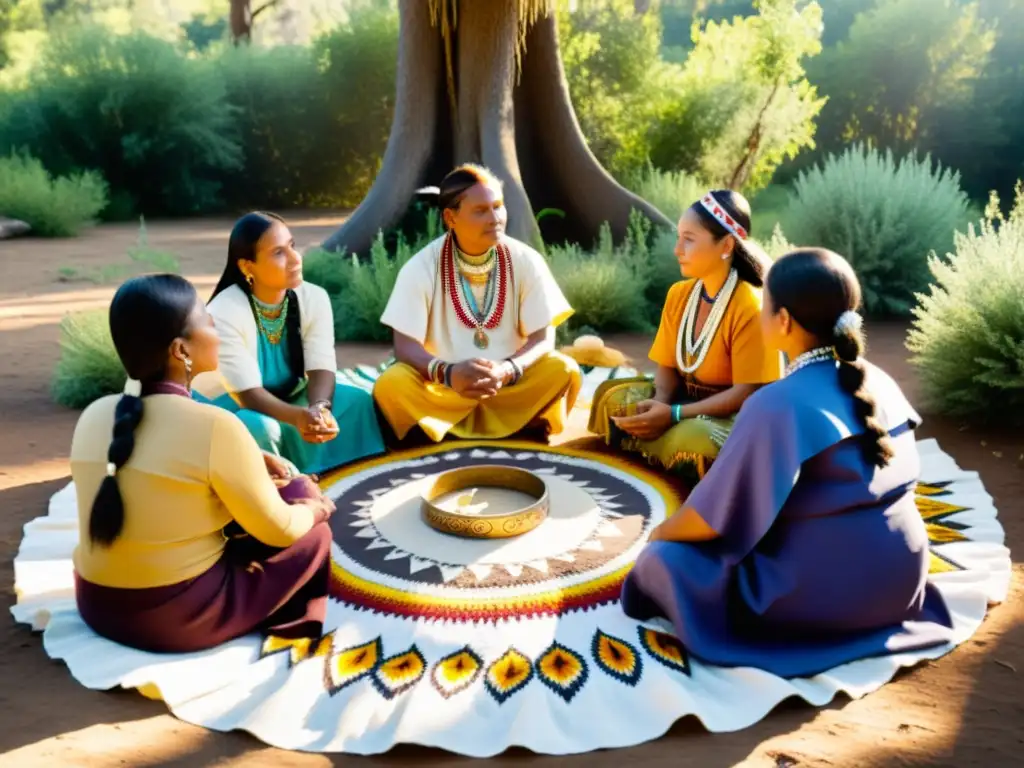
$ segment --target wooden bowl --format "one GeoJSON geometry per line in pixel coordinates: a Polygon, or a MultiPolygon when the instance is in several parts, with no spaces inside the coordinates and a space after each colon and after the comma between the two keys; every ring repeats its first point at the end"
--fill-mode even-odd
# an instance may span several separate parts
{"type": "Polygon", "coordinates": [[[548,514],[550,501],[546,485],[540,477],[523,469],[499,465],[477,465],[449,470],[436,475],[422,495],[422,512],[425,522],[437,531],[468,538],[493,539],[510,538],[529,532],[542,523],[548,514]],[[437,503],[458,490],[493,488],[518,491],[532,498],[531,502],[519,508],[490,513],[484,510],[478,512],[454,510],[440,507],[437,503]]]}

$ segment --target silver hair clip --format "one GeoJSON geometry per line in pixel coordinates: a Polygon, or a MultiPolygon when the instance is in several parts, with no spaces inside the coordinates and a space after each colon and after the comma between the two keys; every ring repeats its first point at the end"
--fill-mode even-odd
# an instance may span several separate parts
{"type": "Polygon", "coordinates": [[[835,336],[840,337],[858,333],[862,329],[863,323],[861,315],[857,312],[853,310],[847,310],[841,314],[836,323],[833,330],[835,336]]]}

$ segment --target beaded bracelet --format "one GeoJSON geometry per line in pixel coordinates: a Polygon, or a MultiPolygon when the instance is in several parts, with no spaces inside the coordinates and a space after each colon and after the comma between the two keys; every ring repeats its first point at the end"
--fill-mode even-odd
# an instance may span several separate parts
{"type": "Polygon", "coordinates": [[[452,365],[437,358],[433,358],[428,364],[427,369],[427,378],[432,382],[438,384],[442,384],[451,387],[451,375],[452,365]]]}
{"type": "Polygon", "coordinates": [[[510,385],[516,384],[523,376],[523,369],[514,359],[510,358],[505,361],[512,367],[512,380],[510,381],[510,385]]]}
{"type": "Polygon", "coordinates": [[[672,423],[676,424],[680,423],[683,419],[683,406],[679,404],[671,406],[671,411],[672,423]]]}

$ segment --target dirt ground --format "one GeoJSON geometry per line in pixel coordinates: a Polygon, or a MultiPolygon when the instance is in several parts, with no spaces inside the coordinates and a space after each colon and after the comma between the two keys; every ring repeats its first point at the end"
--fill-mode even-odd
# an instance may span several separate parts
{"type": "MultiPolygon", "coordinates": [[[[77,413],[55,406],[49,396],[49,379],[58,355],[58,322],[65,312],[109,303],[113,284],[61,280],[63,268],[73,267],[80,273],[128,262],[126,251],[136,241],[136,226],[104,226],[69,241],[16,240],[0,242],[0,593],[4,617],[0,623],[0,766],[33,766],[229,766],[276,767],[407,765],[446,766],[470,762],[446,753],[409,747],[375,758],[298,754],[268,748],[246,734],[208,732],[173,719],[163,705],[129,692],[93,692],[78,686],[62,664],[47,659],[39,636],[14,625],[6,608],[14,601],[12,563],[25,523],[46,511],[47,499],[68,480],[67,452],[77,413]]],[[[984,433],[937,418],[926,418],[923,436],[935,437],[963,468],[979,471],[999,510],[1015,560],[1013,591],[1006,603],[993,609],[976,637],[949,656],[907,672],[876,693],[854,703],[844,698],[823,709],[787,702],[756,726],[735,734],[708,735],[695,721],[682,721],[658,741],[630,749],[566,758],[545,758],[515,750],[493,761],[497,765],[616,766],[620,765],[716,768],[720,766],[1004,766],[1019,765],[1024,747],[1024,696],[1020,693],[1024,664],[1024,569],[1019,558],[1024,550],[1024,435],[984,433]]],[[[230,221],[194,220],[148,226],[149,244],[178,253],[184,273],[208,293],[223,263],[230,221]]],[[[905,328],[893,324],[871,327],[872,359],[890,371],[915,399],[917,387],[902,344],[905,328]]],[[[320,215],[290,217],[300,246],[320,241],[341,219],[320,215]]],[[[379,362],[387,351],[373,346],[339,346],[339,363],[379,362]]],[[[618,339],[613,342],[642,359],[643,339],[618,339]]]]}

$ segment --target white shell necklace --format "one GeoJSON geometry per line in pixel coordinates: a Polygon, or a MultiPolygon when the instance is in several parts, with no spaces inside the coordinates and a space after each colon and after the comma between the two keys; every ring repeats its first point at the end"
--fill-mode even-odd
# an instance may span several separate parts
{"type": "Polygon", "coordinates": [[[822,362],[836,361],[833,347],[819,347],[807,351],[796,357],[787,367],[785,372],[785,376],[789,376],[807,366],[822,362]]]}
{"type": "Polygon", "coordinates": [[[694,331],[703,292],[703,280],[697,280],[690,293],[680,324],[676,347],[677,365],[682,373],[691,374],[698,370],[704,362],[715,335],[727,309],[729,302],[738,282],[737,270],[731,269],[725,283],[715,298],[713,306],[704,324],[698,337],[694,340],[694,331]],[[693,360],[690,365],[685,364],[683,352],[685,348],[685,360],[693,360]]]}

